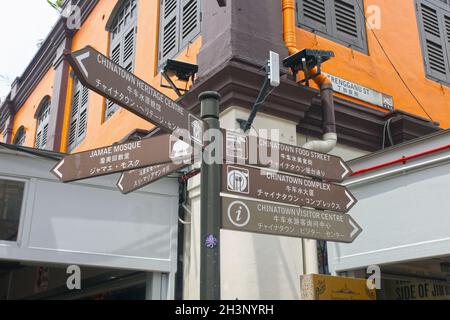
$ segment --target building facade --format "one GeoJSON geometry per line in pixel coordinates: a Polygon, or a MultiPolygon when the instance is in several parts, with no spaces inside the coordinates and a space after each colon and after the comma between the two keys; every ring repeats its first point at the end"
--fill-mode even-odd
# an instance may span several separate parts
{"type": "MultiPolygon", "coordinates": [[[[59,20],[23,74],[13,83],[10,94],[0,108],[0,133],[4,142],[66,153],[73,153],[113,144],[137,132],[145,136],[154,126],[82,86],[63,57],[65,53],[91,46],[167,95],[177,100],[188,110],[199,114],[198,94],[212,90],[221,93],[221,126],[230,129],[239,129],[238,119],[246,119],[265,78],[262,68],[266,63],[270,51],[277,52],[283,60],[294,50],[306,49],[333,50],[335,57],[323,65],[323,70],[332,80],[335,92],[338,145],[333,152],[347,160],[450,127],[450,3],[446,0],[339,0],[327,1],[305,0],[228,0],[223,8],[214,0],[82,0],[65,2],[78,7],[79,25],[73,23],[73,14],[59,20]],[[179,98],[160,73],[168,58],[199,65],[199,71],[194,82],[176,84],[186,86],[187,91],[179,98]]],[[[300,294],[299,276],[306,272],[303,241],[299,240],[222,231],[222,297],[227,298],[298,298],[300,294]]],[[[321,136],[322,114],[317,87],[297,83],[288,69],[283,69],[281,84],[266,100],[254,124],[255,129],[279,129],[281,142],[298,145],[321,136]]],[[[179,266],[179,290],[184,298],[199,298],[199,176],[188,181],[189,208],[184,217],[191,224],[179,225],[183,258],[179,266]]]]}

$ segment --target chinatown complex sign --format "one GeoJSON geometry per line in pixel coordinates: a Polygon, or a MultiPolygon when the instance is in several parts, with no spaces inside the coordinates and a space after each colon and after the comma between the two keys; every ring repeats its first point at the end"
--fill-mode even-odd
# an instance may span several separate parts
{"type": "Polygon", "coordinates": [[[116,185],[120,191],[125,194],[135,191],[166,176],[200,161],[207,165],[220,165],[221,184],[217,191],[223,201],[218,211],[223,229],[290,237],[317,239],[339,242],[353,242],[362,231],[360,227],[348,214],[357,201],[347,188],[339,184],[352,174],[351,170],[341,158],[277,142],[276,131],[271,130],[273,140],[262,138],[264,131],[256,135],[220,129],[209,129],[205,121],[182,107],[177,103],[145,82],[116,64],[90,46],[65,56],[83,85],[160,128],[163,133],[137,141],[127,142],[69,155],[64,158],[52,169],[52,173],[63,182],[69,182],[117,173],[122,173],[116,185]]]}

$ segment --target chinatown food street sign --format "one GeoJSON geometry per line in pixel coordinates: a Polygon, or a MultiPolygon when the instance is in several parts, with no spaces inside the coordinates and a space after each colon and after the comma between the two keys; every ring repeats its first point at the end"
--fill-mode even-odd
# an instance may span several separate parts
{"type": "Polygon", "coordinates": [[[224,130],[225,137],[224,152],[225,158],[229,162],[233,162],[241,164],[264,166],[268,165],[261,158],[262,153],[269,159],[278,159],[278,163],[272,163],[270,167],[277,167],[280,171],[327,180],[340,182],[351,175],[352,171],[348,166],[341,158],[291,145],[281,143],[256,137],[244,135],[236,132],[224,130]],[[272,157],[275,153],[279,153],[277,157],[272,157]]]}
{"type": "Polygon", "coordinates": [[[203,136],[204,124],[202,120],[198,118],[171,99],[131,73],[113,62],[105,56],[88,45],[84,49],[65,55],[68,61],[82,84],[92,90],[140,117],[157,125],[172,133],[178,129],[183,129],[189,132],[191,140],[195,143],[201,145],[203,144],[203,136]]]}
{"type": "Polygon", "coordinates": [[[132,170],[141,168],[170,162],[173,160],[183,160],[190,159],[192,155],[192,147],[180,140],[176,140],[168,134],[162,135],[136,141],[119,144],[87,151],[70,155],[64,158],[52,169],[52,173],[58,177],[62,182],[69,182],[132,170]]]}
{"type": "Polygon", "coordinates": [[[299,206],[346,213],[356,204],[357,200],[345,187],[320,181],[278,172],[262,168],[257,168],[225,164],[222,167],[222,192],[239,196],[243,196],[255,199],[289,204],[299,206]]]}
{"type": "Polygon", "coordinates": [[[222,197],[222,227],[229,230],[241,231],[281,236],[305,238],[338,242],[349,243],[353,242],[363,229],[355,222],[351,216],[347,214],[305,209],[300,207],[241,199],[222,197]]]}

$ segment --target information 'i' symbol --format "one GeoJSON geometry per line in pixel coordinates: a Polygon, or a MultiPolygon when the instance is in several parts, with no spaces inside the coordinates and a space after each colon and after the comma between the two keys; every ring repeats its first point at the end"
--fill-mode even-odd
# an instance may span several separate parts
{"type": "Polygon", "coordinates": [[[229,205],[227,214],[228,216],[229,221],[235,226],[241,228],[246,226],[249,224],[251,216],[250,215],[250,210],[249,208],[244,202],[240,201],[235,201],[229,205]]]}

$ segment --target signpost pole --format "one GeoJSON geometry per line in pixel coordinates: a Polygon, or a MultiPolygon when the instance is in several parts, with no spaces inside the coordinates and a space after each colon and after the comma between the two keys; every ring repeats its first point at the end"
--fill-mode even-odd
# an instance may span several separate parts
{"type": "MultiPolygon", "coordinates": [[[[221,179],[221,169],[219,163],[213,163],[205,161],[205,153],[202,157],[201,182],[201,247],[200,251],[201,255],[200,268],[200,296],[201,300],[220,300],[221,295],[220,282],[220,228],[221,210],[220,201],[221,179]]],[[[204,92],[199,97],[201,104],[201,116],[206,124],[206,130],[216,129],[220,131],[219,112],[219,105],[220,95],[215,92],[204,92]]],[[[210,142],[211,134],[205,133],[205,140],[210,142]]],[[[216,152],[222,152],[222,148],[216,148],[216,152]]]]}

